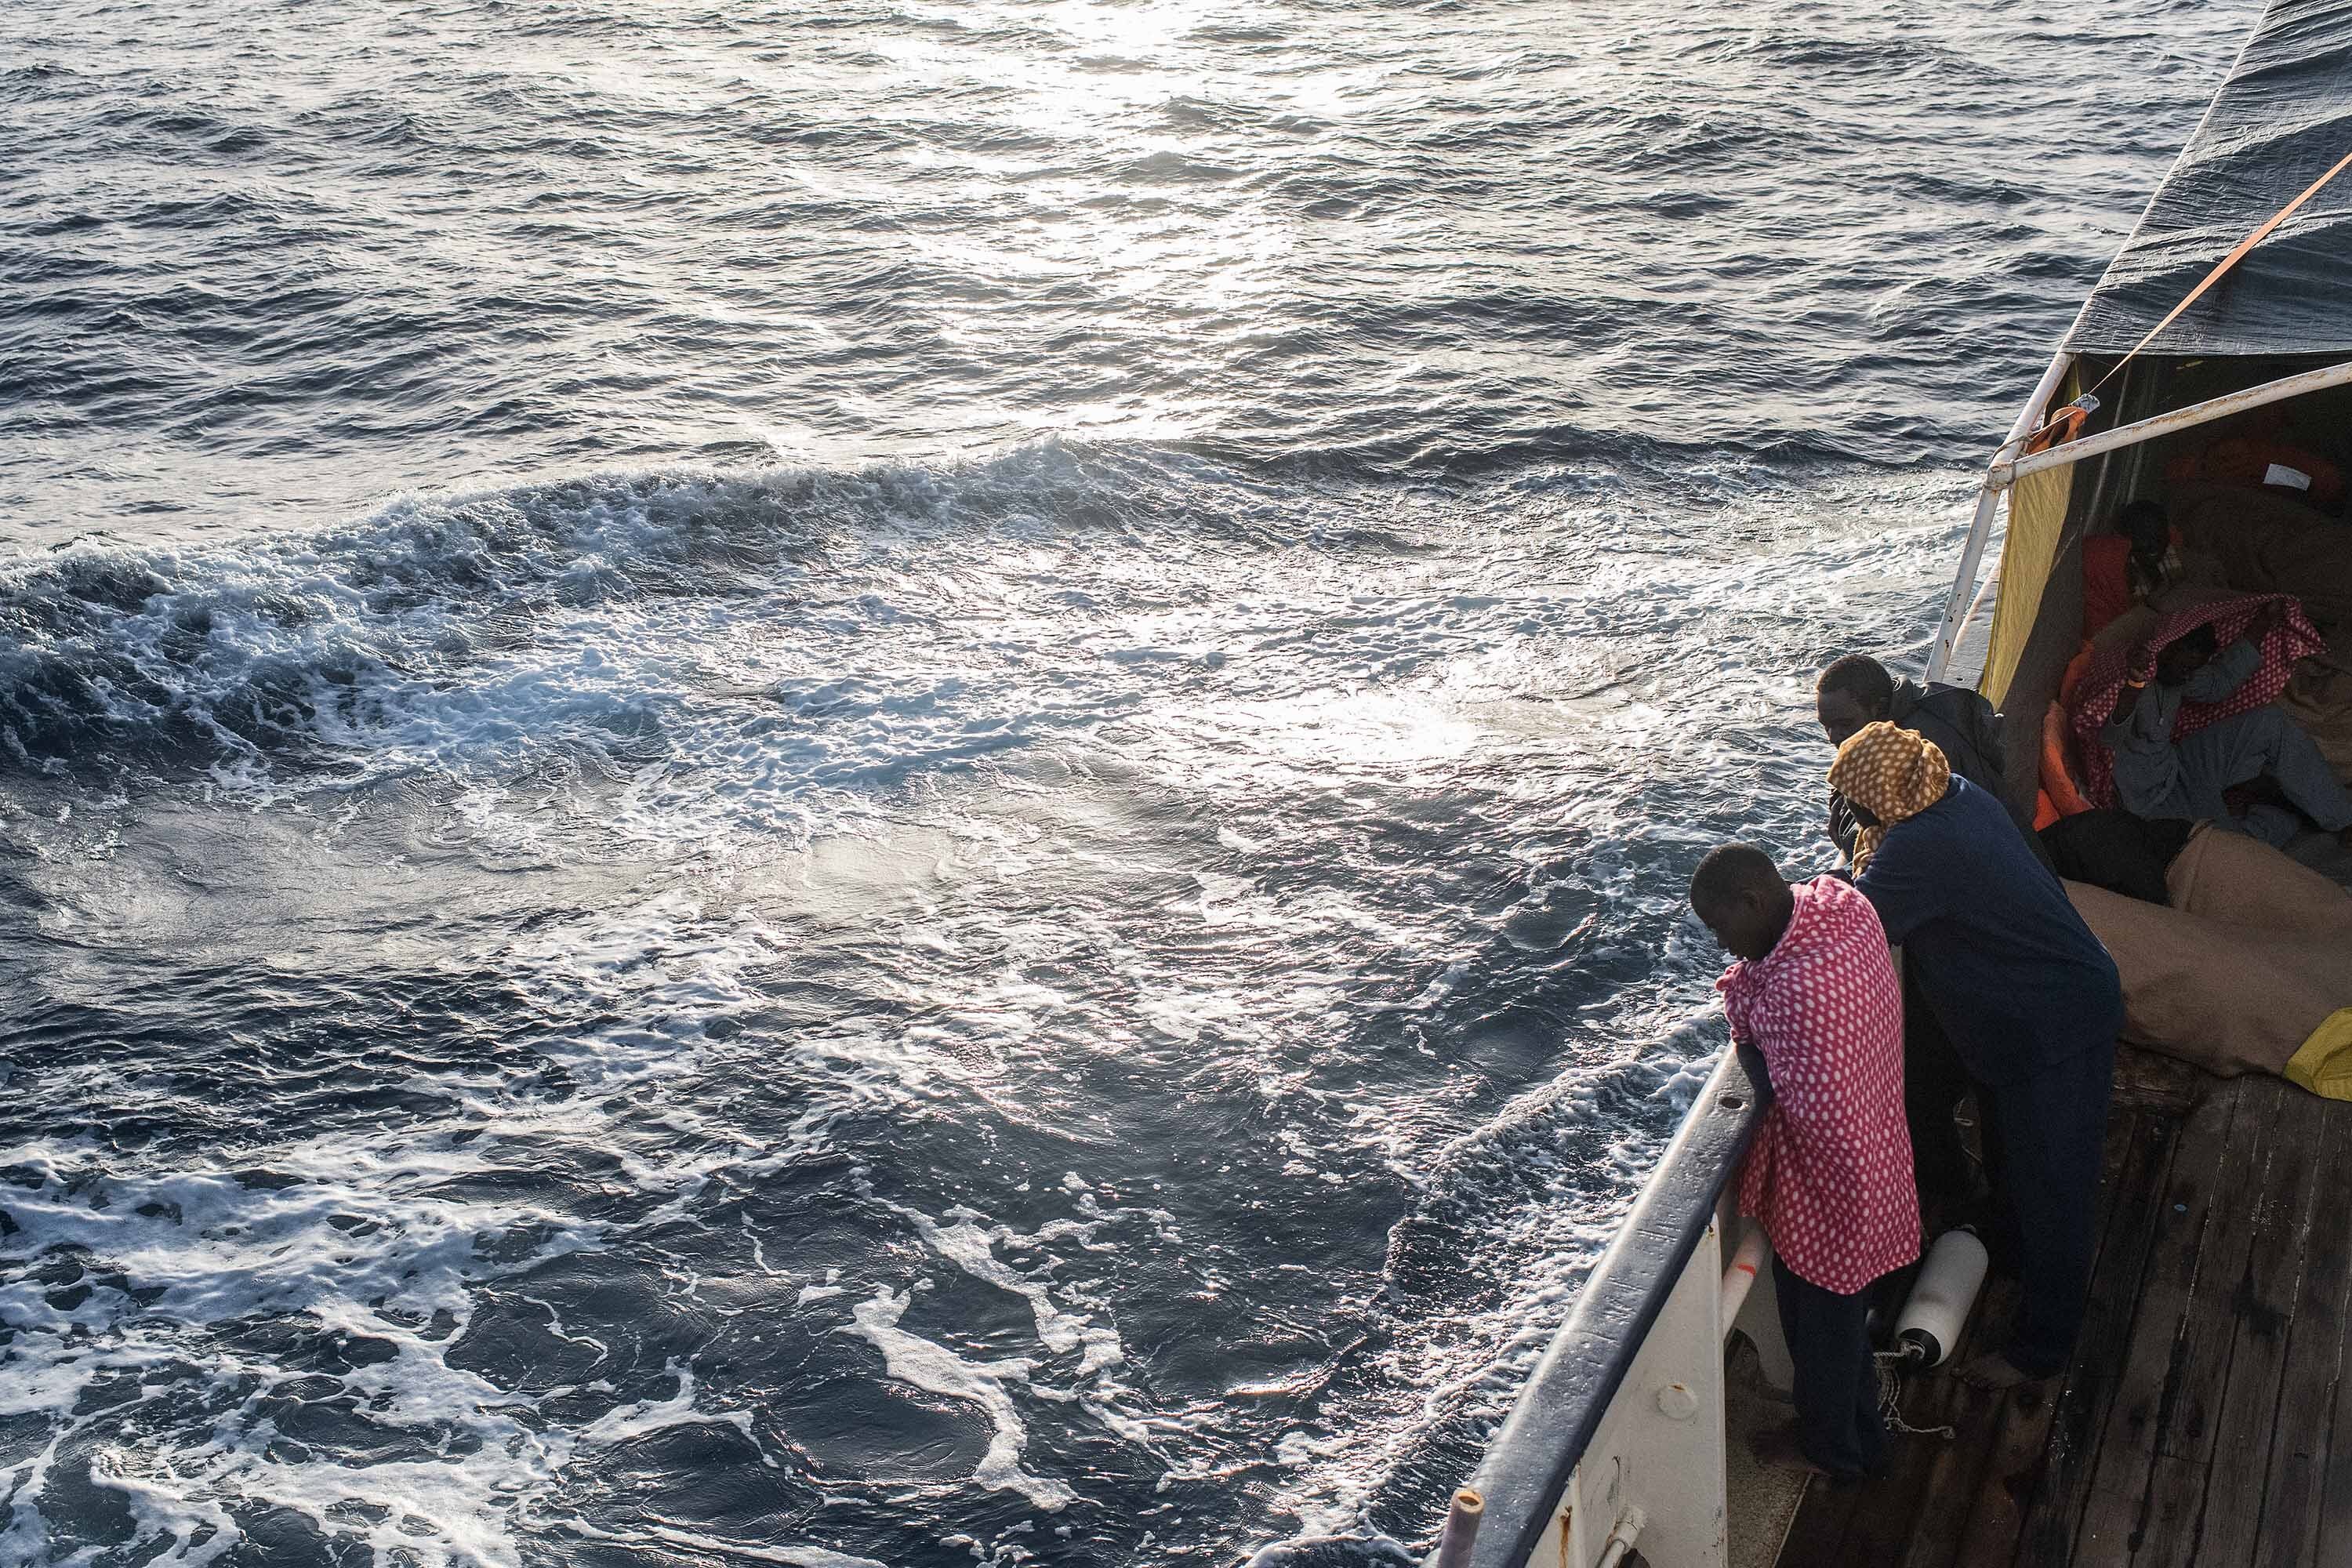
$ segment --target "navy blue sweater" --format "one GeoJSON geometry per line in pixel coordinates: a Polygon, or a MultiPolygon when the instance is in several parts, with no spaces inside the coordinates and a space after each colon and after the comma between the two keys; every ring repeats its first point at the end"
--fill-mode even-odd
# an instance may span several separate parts
{"type": "Polygon", "coordinates": [[[1873,901],[1890,942],[1903,946],[1906,962],[1971,1076],[1988,1084],[2011,1083],[2116,1037],[2123,1022],[2120,985],[2114,961],[2076,913],[2057,878],[2036,858],[2002,807],[1990,795],[1956,776],[1939,803],[1892,827],[1855,886],[1873,901]]]}

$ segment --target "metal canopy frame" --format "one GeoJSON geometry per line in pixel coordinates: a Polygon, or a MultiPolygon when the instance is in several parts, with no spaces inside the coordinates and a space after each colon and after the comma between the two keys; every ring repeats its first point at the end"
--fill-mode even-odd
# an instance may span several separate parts
{"type": "Polygon", "coordinates": [[[2180,407],[2177,409],[1991,466],[1985,482],[1989,489],[2006,489],[2025,477],[2330,387],[2352,384],[2352,359],[2180,407]]]}
{"type": "Polygon", "coordinates": [[[2002,458],[2014,451],[2039,425],[2043,410],[2074,361],[2074,355],[2063,350],[2054,354],[1998,450],[1983,485],[1947,604],[1927,664],[1925,678],[1930,681],[1943,679],[1975,605],[1978,575],[2001,493],[2013,479],[1996,484],[1992,474],[2000,468],[2002,458]]]}
{"type": "Polygon", "coordinates": [[[2045,408],[2077,356],[2063,349],[2052,361],[1988,467],[1970,528],[1927,665],[1926,679],[1944,679],[1982,595],[1977,579],[2000,498],[2022,479],[2319,391],[2352,384],[2352,359],[2304,371],[2025,455],[2017,455],[2017,448],[2042,422],[2045,408]]]}

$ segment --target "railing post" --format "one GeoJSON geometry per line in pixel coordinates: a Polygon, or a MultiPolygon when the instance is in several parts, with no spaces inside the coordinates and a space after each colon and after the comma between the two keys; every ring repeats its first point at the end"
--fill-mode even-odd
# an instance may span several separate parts
{"type": "MultiPolygon", "coordinates": [[[[1983,483],[1947,605],[1928,655],[1925,678],[1931,681],[1944,679],[1974,599],[1977,578],[2002,489],[1990,470],[1983,483]]],[[[2011,456],[2014,448],[2032,431],[2043,409],[2074,357],[2062,351],[2053,357],[1997,454],[1996,462],[2011,456]]]]}
{"type": "Polygon", "coordinates": [[[1454,1493],[1439,1545],[1432,1560],[1432,1568],[1469,1568],[1471,1554],[1484,1510],[1484,1500],[1475,1489],[1462,1487],[1454,1493]]]}

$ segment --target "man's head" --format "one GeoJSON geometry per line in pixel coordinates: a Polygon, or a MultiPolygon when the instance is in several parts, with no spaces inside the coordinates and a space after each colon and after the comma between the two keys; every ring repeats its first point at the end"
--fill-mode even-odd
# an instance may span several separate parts
{"type": "Polygon", "coordinates": [[[2168,686],[2180,686],[2213,658],[2218,650],[2218,638],[2214,627],[2209,623],[2199,626],[2165,646],[2157,656],[2157,679],[2168,686]]]}
{"type": "Polygon", "coordinates": [[[1703,859],[1691,879],[1690,893],[1692,908],[1726,952],[1741,960],[1761,959],[1770,952],[1784,934],[1793,911],[1794,897],[1771,858],[1759,849],[1740,843],[1718,846],[1703,859]]]}
{"type": "Polygon", "coordinates": [[[2147,558],[2160,557],[2169,545],[2170,532],[2168,514],[2161,504],[2150,499],[2140,499],[2128,503],[2119,510],[2111,522],[2112,531],[2131,539],[2133,553],[2147,558]]]}
{"type": "Polygon", "coordinates": [[[1890,717],[1895,689],[1892,676],[1874,659],[1864,655],[1846,655],[1835,660],[1822,671],[1817,682],[1817,718],[1832,746],[1841,745],[1852,735],[1869,723],[1890,717]]]}

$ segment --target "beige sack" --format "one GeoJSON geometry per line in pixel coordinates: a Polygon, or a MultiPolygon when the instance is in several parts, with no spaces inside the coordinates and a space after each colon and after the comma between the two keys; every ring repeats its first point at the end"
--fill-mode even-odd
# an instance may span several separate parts
{"type": "Polygon", "coordinates": [[[2352,977],[2352,895],[2327,878],[2254,837],[2200,824],[2167,871],[2167,889],[2171,907],[2189,914],[2270,931],[2294,931],[2338,942],[2348,975],[2352,977]]]}
{"type": "MultiPolygon", "coordinates": [[[[2071,880],[2064,885],[2075,907],[2117,963],[2126,1005],[2125,1038],[2228,1077],[2252,1070],[2287,1077],[2288,1065],[2339,1010],[2352,1008],[2352,947],[2343,936],[2263,928],[2149,903],[2071,880]]],[[[2208,830],[2200,837],[2242,838],[2208,830]]]]}

